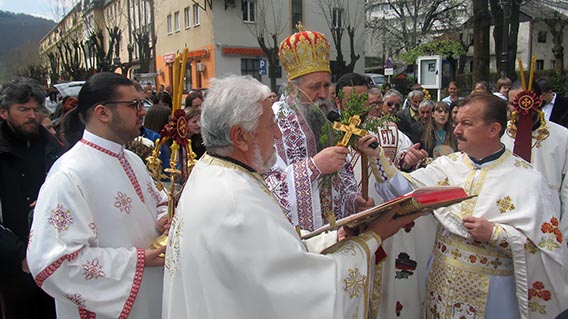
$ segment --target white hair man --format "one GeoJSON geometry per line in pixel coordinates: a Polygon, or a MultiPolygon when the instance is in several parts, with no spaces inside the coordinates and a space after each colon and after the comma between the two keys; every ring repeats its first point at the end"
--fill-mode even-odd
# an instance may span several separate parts
{"type": "Polygon", "coordinates": [[[349,238],[325,255],[309,252],[259,174],[267,172],[275,161],[274,141],[281,136],[273,111],[269,88],[249,76],[232,76],[211,81],[209,93],[203,105],[202,122],[202,135],[207,151],[194,168],[179,202],[178,211],[172,223],[167,251],[162,319],[207,318],[367,318],[369,290],[368,279],[372,254],[380,246],[381,238],[386,238],[417,216],[410,216],[394,219],[392,214],[384,215],[358,236],[349,238]]]}

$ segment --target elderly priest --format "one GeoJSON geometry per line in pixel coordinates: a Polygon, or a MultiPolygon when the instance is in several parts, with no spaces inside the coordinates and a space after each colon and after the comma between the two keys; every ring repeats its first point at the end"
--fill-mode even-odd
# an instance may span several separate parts
{"type": "Polygon", "coordinates": [[[270,169],[275,160],[274,140],[281,137],[271,106],[270,89],[251,77],[233,76],[227,78],[214,80],[203,106],[202,121],[202,132],[207,151],[194,168],[181,197],[177,213],[172,223],[167,251],[163,303],[163,319],[188,318],[367,318],[370,270],[373,254],[381,244],[381,238],[387,238],[414,219],[413,215],[395,219],[391,213],[383,215],[358,236],[348,238],[331,247],[324,254],[310,253],[260,175],[270,169]]]}

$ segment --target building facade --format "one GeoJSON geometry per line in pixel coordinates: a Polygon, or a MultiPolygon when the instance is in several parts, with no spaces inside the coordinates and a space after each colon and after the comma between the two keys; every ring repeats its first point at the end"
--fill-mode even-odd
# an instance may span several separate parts
{"type": "MultiPolygon", "coordinates": [[[[107,53],[112,39],[108,31],[117,28],[121,33],[114,42],[111,56],[106,58],[115,72],[121,72],[143,83],[171,86],[173,81],[173,63],[175,58],[186,46],[189,50],[184,85],[185,92],[198,88],[206,88],[211,78],[232,74],[253,76],[269,86],[268,60],[258,41],[259,35],[263,34],[268,48],[274,47],[272,35],[276,35],[276,48],[285,37],[296,31],[295,26],[299,20],[309,30],[318,31],[326,35],[330,43],[332,65],[338,54],[331,30],[345,30],[339,47],[348,65],[351,52],[350,40],[345,27],[352,26],[356,36],[364,33],[364,0],[315,1],[301,0],[135,0],[84,0],[41,41],[41,55],[46,55],[61,38],[61,30],[68,25],[63,34],[69,33],[68,29],[73,29],[79,40],[86,41],[90,31],[97,28],[104,31],[104,45],[107,53]],[[360,17],[358,24],[350,23],[360,17]]],[[[353,54],[362,56],[355,65],[354,71],[362,73],[364,69],[364,42],[361,37],[355,36],[353,40],[353,54]]],[[[87,52],[80,58],[86,67],[96,67],[96,59],[92,52],[87,52]]],[[[285,75],[277,68],[277,86],[286,84],[285,75]]]]}

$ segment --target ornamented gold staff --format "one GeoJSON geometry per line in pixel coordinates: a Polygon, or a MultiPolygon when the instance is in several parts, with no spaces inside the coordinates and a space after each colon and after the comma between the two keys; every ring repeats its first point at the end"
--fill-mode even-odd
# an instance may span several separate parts
{"type": "MultiPolygon", "coordinates": [[[[173,68],[174,78],[172,104],[172,113],[168,123],[164,126],[160,132],[160,137],[157,141],[151,156],[147,157],[147,168],[157,184],[157,188],[161,191],[165,191],[168,196],[168,218],[170,219],[174,216],[174,212],[177,200],[189,176],[191,169],[195,164],[195,153],[192,151],[188,128],[188,118],[185,112],[181,107],[181,103],[183,94],[183,85],[187,59],[188,49],[184,48],[183,53],[175,57],[173,68]],[[159,158],[161,146],[170,139],[172,140],[169,168],[162,170],[162,164],[159,158]],[[162,181],[168,177],[164,172],[169,174],[169,186],[165,187],[162,181]],[[175,189],[177,179],[182,187],[178,190],[175,189]]],[[[152,243],[151,248],[157,248],[166,245],[168,239],[167,235],[161,235],[152,243]]]]}

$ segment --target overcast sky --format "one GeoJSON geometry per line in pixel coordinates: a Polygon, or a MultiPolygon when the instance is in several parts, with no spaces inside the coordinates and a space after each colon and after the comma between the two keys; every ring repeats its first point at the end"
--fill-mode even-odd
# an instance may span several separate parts
{"type": "Polygon", "coordinates": [[[4,11],[8,11],[16,13],[23,13],[35,16],[37,16],[53,20],[55,20],[54,13],[52,9],[53,5],[51,5],[57,1],[51,0],[0,0],[0,10],[4,11]]]}

